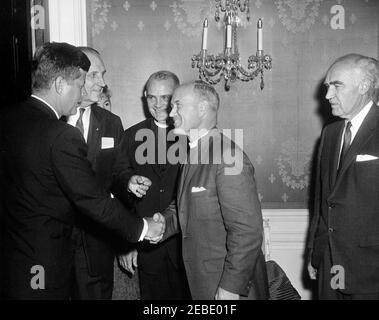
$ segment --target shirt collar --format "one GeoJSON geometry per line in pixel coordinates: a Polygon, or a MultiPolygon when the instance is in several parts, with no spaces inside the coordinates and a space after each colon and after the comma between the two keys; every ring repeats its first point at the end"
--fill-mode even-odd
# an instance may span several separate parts
{"type": "Polygon", "coordinates": [[[169,126],[167,124],[163,124],[158,122],[159,121],[154,120],[154,123],[160,128],[166,128],[169,126]]]}
{"type": "Polygon", "coordinates": [[[57,118],[58,119],[60,118],[59,115],[55,109],[45,100],[33,94],[30,96],[42,102],[46,105],[53,111],[57,118]]]}
{"type": "MultiPolygon", "coordinates": [[[[192,131],[192,134],[197,134],[197,138],[194,140],[189,142],[189,146],[191,149],[197,147],[198,145],[198,141],[209,133],[210,130],[203,129],[192,131]]],[[[191,136],[191,133],[190,134],[191,136]]]]}
{"type": "MultiPolygon", "coordinates": [[[[371,101],[369,101],[361,111],[350,120],[353,129],[354,129],[357,131],[360,127],[371,108],[371,106],[373,102],[371,101]]],[[[345,122],[347,122],[346,120],[345,122]]]]}

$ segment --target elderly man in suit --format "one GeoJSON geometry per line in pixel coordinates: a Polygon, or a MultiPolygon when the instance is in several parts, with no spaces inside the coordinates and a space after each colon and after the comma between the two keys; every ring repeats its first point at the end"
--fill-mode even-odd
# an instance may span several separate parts
{"type": "MultiPolygon", "coordinates": [[[[178,215],[182,235],[183,257],[191,293],[193,299],[215,299],[219,300],[244,299],[268,299],[268,292],[265,262],[261,247],[263,236],[262,216],[254,176],[254,168],[246,155],[239,147],[216,128],[219,103],[219,96],[212,86],[200,80],[178,87],[173,94],[171,116],[174,120],[175,133],[187,135],[190,141],[188,163],[183,166],[177,195],[178,215]]],[[[172,232],[167,223],[167,236],[172,232]]],[[[170,211],[164,212],[169,218],[170,211]]]]}
{"type": "Polygon", "coordinates": [[[336,60],[328,70],[325,81],[327,88],[326,98],[330,101],[333,115],[343,119],[325,127],[321,136],[318,158],[314,215],[310,230],[309,245],[310,253],[309,274],[312,279],[318,278],[320,299],[379,299],[379,183],[379,107],[373,103],[375,91],[378,87],[379,65],[376,59],[356,54],[349,54],[336,60]]]}
{"type": "MultiPolygon", "coordinates": [[[[80,130],[88,147],[88,158],[96,175],[98,183],[108,191],[112,189],[114,170],[119,145],[123,132],[123,128],[121,120],[118,116],[106,110],[98,105],[101,99],[102,91],[105,87],[104,75],[107,71],[99,53],[95,49],[88,47],[79,47],[91,62],[86,78],[84,87],[85,91],[75,115],[68,117],[67,122],[80,130]]],[[[73,234],[73,238],[75,242],[75,265],[76,285],[74,291],[74,297],[78,299],[111,299],[113,286],[113,275],[114,249],[111,242],[116,241],[106,229],[93,222],[85,216],[76,215],[77,219],[73,234]]],[[[123,186],[127,189],[127,180],[123,186]]]]}
{"type": "MultiPolygon", "coordinates": [[[[151,217],[157,212],[161,212],[169,206],[171,202],[175,200],[176,196],[177,179],[179,170],[179,163],[169,163],[166,154],[168,149],[174,143],[167,137],[173,126],[167,123],[172,93],[179,84],[179,78],[171,72],[162,70],[152,74],[147,81],[144,94],[151,117],[133,126],[125,131],[122,144],[122,157],[125,161],[126,169],[120,174],[121,182],[128,178],[132,184],[135,175],[148,178],[151,183],[149,190],[140,190],[139,184],[130,185],[130,189],[135,193],[136,197],[134,203],[136,214],[141,217],[151,217]],[[146,145],[147,153],[153,152],[153,158],[151,162],[144,163],[141,146],[146,145]],[[146,134],[148,140],[137,138],[146,134]]],[[[180,235],[177,235],[157,245],[145,243],[130,247],[130,251],[120,256],[120,263],[125,269],[134,274],[134,270],[138,265],[140,284],[141,298],[145,300],[158,299],[172,300],[189,298],[188,287],[181,255],[180,235]]]]}
{"type": "Polygon", "coordinates": [[[136,217],[126,210],[119,201],[111,198],[110,194],[97,184],[96,178],[87,159],[87,146],[79,130],[59,120],[60,116],[68,116],[74,114],[84,88],[84,82],[90,63],[86,55],[77,48],[65,43],[47,43],[37,50],[32,66],[32,96],[25,102],[11,108],[2,119],[1,124],[0,146],[4,178],[5,202],[4,269],[4,292],[7,299],[66,299],[70,297],[70,292],[73,281],[72,275],[73,255],[71,236],[75,212],[85,215],[117,234],[125,241],[136,242],[145,238],[158,237],[164,230],[164,220],[160,217],[156,219],[136,217]]]}

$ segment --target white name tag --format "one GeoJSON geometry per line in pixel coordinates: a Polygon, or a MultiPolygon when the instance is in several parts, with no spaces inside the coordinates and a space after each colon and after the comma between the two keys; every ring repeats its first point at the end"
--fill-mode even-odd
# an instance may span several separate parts
{"type": "Polygon", "coordinates": [[[114,138],[112,137],[102,137],[101,140],[101,149],[105,149],[114,148],[114,138]]]}

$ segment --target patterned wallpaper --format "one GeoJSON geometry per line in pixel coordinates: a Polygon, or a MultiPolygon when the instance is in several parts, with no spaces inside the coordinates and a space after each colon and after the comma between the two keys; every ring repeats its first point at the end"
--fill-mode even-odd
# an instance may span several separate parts
{"type": "MultiPolygon", "coordinates": [[[[321,85],[325,72],[334,59],[347,53],[355,52],[378,57],[378,34],[379,0],[250,0],[251,21],[243,19],[238,32],[238,45],[242,60],[246,66],[248,56],[256,52],[256,20],[261,17],[263,21],[263,49],[273,57],[273,69],[265,73],[265,88],[261,92],[258,79],[246,83],[235,82],[228,93],[224,91],[223,82],[216,86],[221,98],[221,106],[219,114],[219,128],[244,129],[244,149],[255,166],[259,193],[264,208],[304,208],[308,207],[312,162],[315,148],[322,126],[331,120],[328,103],[324,99],[325,92],[321,85]]],[[[217,55],[223,48],[223,28],[214,20],[215,0],[88,0],[88,24],[89,44],[98,49],[102,55],[107,68],[106,80],[113,93],[112,101],[113,111],[121,117],[125,128],[145,119],[141,100],[143,85],[152,72],[165,68],[176,73],[183,82],[199,78],[196,69],[191,69],[191,56],[200,52],[202,24],[205,17],[209,19],[208,50],[217,55]]]]}

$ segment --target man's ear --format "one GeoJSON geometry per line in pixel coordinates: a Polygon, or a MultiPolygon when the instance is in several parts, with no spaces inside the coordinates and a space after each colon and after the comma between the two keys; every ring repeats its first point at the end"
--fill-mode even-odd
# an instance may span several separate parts
{"type": "Polygon", "coordinates": [[[200,102],[199,103],[198,108],[200,116],[204,116],[206,114],[208,107],[208,103],[206,101],[202,101],[200,102]]]}
{"type": "Polygon", "coordinates": [[[58,76],[54,81],[54,87],[57,93],[60,95],[62,94],[64,89],[64,84],[65,86],[66,82],[63,78],[62,76],[58,76]]]}
{"type": "Polygon", "coordinates": [[[371,84],[369,80],[367,79],[363,79],[360,83],[358,89],[359,89],[359,93],[362,95],[366,94],[369,90],[370,88],[370,84],[371,84]]]}

